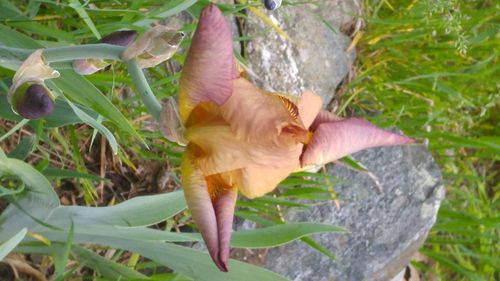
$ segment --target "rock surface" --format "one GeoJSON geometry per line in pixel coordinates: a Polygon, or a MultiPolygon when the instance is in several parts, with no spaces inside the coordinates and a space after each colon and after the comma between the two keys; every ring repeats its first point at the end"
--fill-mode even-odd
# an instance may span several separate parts
{"type": "Polygon", "coordinates": [[[355,154],[354,158],[368,168],[379,180],[384,190],[381,194],[372,179],[365,174],[338,166],[328,166],[327,172],[345,183],[334,187],[340,199],[341,208],[337,209],[330,201],[316,206],[305,212],[290,211],[286,215],[286,221],[310,221],[334,224],[349,229],[351,233],[343,234],[325,234],[313,236],[316,241],[330,250],[338,258],[336,263],[302,243],[298,242],[269,250],[265,263],[266,267],[293,280],[316,280],[320,281],[335,280],[349,281],[372,280],[386,281],[398,274],[405,267],[424,240],[429,230],[434,223],[439,205],[444,195],[440,171],[423,145],[371,149],[355,154]]]}
{"type": "MultiPolygon", "coordinates": [[[[410,146],[373,149],[355,154],[355,158],[377,176],[384,190],[381,194],[372,179],[365,174],[337,166],[328,166],[328,172],[347,183],[335,186],[341,205],[339,211],[330,201],[318,205],[305,212],[290,211],[285,215],[287,221],[310,221],[328,223],[348,228],[351,234],[326,234],[313,236],[316,241],[330,250],[338,258],[336,263],[300,242],[268,250],[264,266],[292,280],[312,280],[325,281],[330,280],[353,281],[368,280],[383,281],[390,280],[404,269],[425,238],[435,220],[437,211],[444,194],[440,171],[423,145],[410,146]]],[[[251,13],[245,27],[246,35],[253,38],[246,46],[247,57],[251,70],[257,75],[248,77],[256,84],[264,89],[297,95],[308,88],[321,96],[325,106],[331,101],[339,84],[348,73],[355,59],[354,51],[347,51],[351,39],[342,33],[358,29],[361,22],[351,16],[360,12],[360,6],[357,0],[343,1],[324,1],[318,6],[311,4],[296,6],[285,6],[274,12],[266,12],[269,18],[283,30],[292,40],[285,40],[251,13]],[[323,18],[334,27],[335,31],[323,23],[323,18]]]]}
{"type": "Polygon", "coordinates": [[[347,14],[355,13],[356,1],[317,1],[326,3],[316,5],[312,4],[292,6],[284,6],[276,11],[266,13],[269,19],[278,26],[288,35],[290,39],[285,39],[267,25],[260,19],[251,13],[245,25],[245,35],[252,38],[247,45],[246,53],[251,69],[256,75],[249,77],[255,84],[267,90],[297,95],[306,90],[312,90],[322,97],[325,106],[333,99],[336,88],[349,71],[355,59],[355,50],[346,51],[350,43],[349,37],[340,32],[341,27],[354,19],[347,14]],[[322,22],[322,18],[331,23],[331,27],[322,22]]]}

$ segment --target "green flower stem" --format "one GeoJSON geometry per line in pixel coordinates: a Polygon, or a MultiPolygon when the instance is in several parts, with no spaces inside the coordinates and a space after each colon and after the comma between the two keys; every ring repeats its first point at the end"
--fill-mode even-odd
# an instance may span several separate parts
{"type": "Polygon", "coordinates": [[[70,46],[61,47],[53,48],[48,48],[43,51],[43,57],[49,62],[70,61],[80,59],[109,59],[114,60],[121,61],[120,55],[126,49],[121,46],[116,46],[108,44],[86,44],[88,45],[70,46]]]}
{"type": "MultiPolygon", "coordinates": [[[[43,54],[44,58],[49,62],[70,61],[80,59],[108,59],[121,61],[120,55],[124,50],[125,48],[121,46],[116,46],[108,44],[86,44],[88,45],[69,46],[50,48],[44,49],[43,54]]],[[[33,49],[25,49],[0,46],[0,53],[5,54],[9,54],[19,59],[23,59],[19,56],[24,56],[26,57],[34,51],[33,49]]]]}
{"type": "MultiPolygon", "coordinates": [[[[73,61],[79,59],[109,59],[123,62],[120,56],[125,49],[124,47],[105,44],[86,44],[88,45],[70,46],[43,49],[43,57],[49,62],[73,61]]],[[[124,62],[136,87],[140,97],[150,113],[155,119],[160,120],[161,105],[154,95],[143,72],[134,60],[124,62]]],[[[11,47],[0,46],[0,54],[9,54],[14,55],[17,59],[25,60],[19,56],[27,56],[34,51],[31,49],[11,48],[11,47]]]]}
{"type": "Polygon", "coordinates": [[[129,73],[136,87],[140,97],[143,102],[151,114],[156,120],[160,120],[161,105],[154,95],[152,91],[142,70],[134,60],[130,60],[125,62],[129,73]]]}

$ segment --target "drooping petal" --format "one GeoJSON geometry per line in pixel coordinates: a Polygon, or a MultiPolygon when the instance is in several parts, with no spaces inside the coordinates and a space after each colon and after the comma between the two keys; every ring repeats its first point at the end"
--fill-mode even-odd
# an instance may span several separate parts
{"type": "Polygon", "coordinates": [[[212,3],[202,10],[197,28],[192,39],[192,43],[187,55],[180,80],[179,91],[179,96],[180,112],[183,122],[186,122],[191,112],[198,103],[210,101],[218,105],[223,104],[230,96],[233,90],[232,79],[239,77],[239,73],[237,69],[233,53],[233,48],[231,32],[224,19],[223,15],[215,5],[212,3]]]}
{"type": "Polygon", "coordinates": [[[200,169],[197,168],[193,161],[196,152],[194,146],[188,146],[182,160],[181,170],[182,184],[187,205],[192,214],[193,219],[199,229],[211,257],[220,270],[225,270],[218,261],[218,254],[219,250],[218,239],[218,229],[216,216],[215,212],[208,189],[207,183],[200,169]]]}
{"type": "Polygon", "coordinates": [[[213,204],[217,221],[219,245],[218,260],[219,263],[218,266],[222,271],[227,272],[228,270],[227,264],[229,259],[230,243],[234,213],[235,206],[237,197],[237,188],[233,188],[228,190],[221,193],[214,199],[213,204]]]}
{"type": "Polygon", "coordinates": [[[412,143],[413,139],[381,129],[365,120],[358,118],[350,118],[343,120],[319,124],[315,131],[312,139],[306,147],[304,152],[301,157],[302,166],[317,164],[322,164],[336,160],[350,154],[364,149],[373,147],[398,145],[412,143]]]}
{"type": "Polygon", "coordinates": [[[199,148],[203,151],[203,155],[201,155],[196,158],[196,162],[205,175],[211,175],[230,171],[242,168],[246,166],[250,163],[250,159],[247,153],[247,144],[235,138],[234,134],[228,125],[214,125],[210,126],[197,126],[188,128],[185,134],[186,140],[199,146],[199,148]]]}
{"type": "Polygon", "coordinates": [[[175,54],[184,36],[184,32],[179,32],[162,25],[158,25],[150,29],[140,36],[137,41],[133,42],[122,54],[122,59],[127,60],[135,59],[141,68],[147,68],[155,66],[162,62],[167,60],[175,54]]]}
{"type": "Polygon", "coordinates": [[[305,128],[309,128],[309,127],[313,122],[320,111],[322,106],[322,102],[321,98],[310,91],[305,91],[302,95],[301,99],[297,105],[299,112],[300,117],[305,128]]]}
{"type": "Polygon", "coordinates": [[[256,165],[251,165],[241,170],[239,179],[238,180],[238,187],[241,193],[246,197],[251,199],[253,198],[262,196],[274,190],[280,182],[284,179],[299,166],[299,162],[297,158],[296,164],[290,165],[290,167],[282,168],[274,168],[266,166],[256,165]]]}
{"type": "Polygon", "coordinates": [[[208,124],[204,126],[193,126],[187,129],[185,134],[186,140],[197,145],[204,153],[198,156],[195,161],[205,175],[209,175],[227,172],[244,168],[250,165],[258,165],[267,167],[273,169],[291,168],[292,170],[300,165],[299,161],[299,157],[302,151],[302,146],[295,141],[293,137],[287,134],[283,134],[278,137],[276,141],[258,142],[251,142],[241,138],[237,138],[232,129],[226,124],[208,124]]]}
{"type": "Polygon", "coordinates": [[[292,133],[298,141],[308,136],[307,132],[299,116],[299,109],[291,100],[284,96],[265,92],[259,89],[243,78],[233,80],[234,90],[233,94],[221,107],[221,112],[224,119],[228,122],[238,138],[253,142],[257,141],[259,142],[276,141],[282,132],[287,132],[292,133]]]}
{"type": "Polygon", "coordinates": [[[27,82],[33,82],[37,84],[43,84],[43,80],[50,79],[59,77],[59,72],[55,70],[46,64],[42,57],[43,50],[39,49],[32,53],[21,65],[16,72],[14,76],[12,81],[12,85],[9,90],[8,95],[8,99],[11,103],[11,97],[18,87],[27,82]]]}

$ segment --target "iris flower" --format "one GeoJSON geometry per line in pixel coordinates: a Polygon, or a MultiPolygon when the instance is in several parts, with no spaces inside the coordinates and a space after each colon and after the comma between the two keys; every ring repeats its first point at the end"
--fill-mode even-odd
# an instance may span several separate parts
{"type": "MultiPolygon", "coordinates": [[[[324,164],[365,148],[410,143],[411,139],[376,127],[363,119],[355,118],[341,119],[326,111],[321,111],[321,98],[307,90],[300,99],[277,93],[272,93],[259,89],[240,76],[233,54],[231,33],[219,9],[210,3],[202,12],[188,52],[179,85],[179,128],[183,128],[183,138],[187,144],[181,167],[182,183],[187,204],[206,244],[210,256],[221,271],[227,271],[234,209],[238,191],[248,198],[254,198],[270,192],[293,171],[300,170],[309,165],[324,164]]],[[[168,106],[164,108],[163,116],[168,116],[172,107],[168,106]]]]}

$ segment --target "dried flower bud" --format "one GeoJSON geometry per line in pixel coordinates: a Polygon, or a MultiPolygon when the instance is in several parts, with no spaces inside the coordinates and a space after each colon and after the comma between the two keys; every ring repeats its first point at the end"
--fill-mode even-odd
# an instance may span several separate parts
{"type": "Polygon", "coordinates": [[[185,130],[179,115],[179,110],[177,104],[173,98],[168,98],[162,105],[162,110],[160,116],[160,126],[161,130],[166,138],[170,141],[175,142],[181,145],[186,145],[187,142],[183,135],[185,130]]]}
{"type": "Polygon", "coordinates": [[[161,25],[158,25],[147,31],[126,49],[122,55],[123,60],[130,60],[135,58],[141,68],[147,68],[155,66],[171,58],[178,48],[185,34],[161,25]]]}
{"type": "Polygon", "coordinates": [[[89,75],[94,73],[102,69],[103,69],[109,65],[109,63],[107,63],[103,60],[99,59],[80,59],[73,61],[73,67],[74,71],[81,75],[89,75]]]}
{"type": "Polygon", "coordinates": [[[263,2],[266,9],[273,11],[277,9],[281,6],[281,0],[264,0],[263,2]]]}
{"type": "Polygon", "coordinates": [[[32,53],[21,65],[14,75],[12,85],[9,90],[8,95],[8,100],[15,112],[24,117],[30,119],[35,119],[49,115],[53,111],[54,107],[53,97],[49,89],[45,86],[44,81],[48,79],[57,78],[60,74],[45,63],[42,57],[42,50],[40,49],[32,53]]]}
{"type": "Polygon", "coordinates": [[[102,44],[103,43],[120,46],[126,47],[128,46],[135,40],[137,33],[135,30],[120,30],[122,31],[117,31],[110,34],[104,37],[100,40],[102,44]]]}
{"type": "Polygon", "coordinates": [[[34,84],[27,82],[17,88],[11,99],[12,106],[15,112],[25,118],[30,119],[36,119],[47,116],[53,112],[54,108],[54,103],[53,98],[49,90],[42,84],[34,84]]]}
{"type": "MultiPolygon", "coordinates": [[[[103,69],[110,64],[101,59],[81,59],[73,61],[73,69],[78,73],[82,75],[89,75],[103,69]]],[[[137,32],[133,30],[123,30],[114,32],[102,38],[100,41],[102,43],[126,47],[131,44],[134,40],[137,34],[137,32]]]]}

